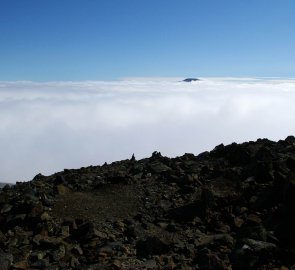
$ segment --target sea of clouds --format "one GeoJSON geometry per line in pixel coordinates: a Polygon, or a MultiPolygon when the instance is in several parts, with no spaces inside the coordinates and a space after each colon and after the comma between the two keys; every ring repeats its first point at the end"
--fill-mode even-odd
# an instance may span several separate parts
{"type": "Polygon", "coordinates": [[[68,168],[78,168],[83,166],[96,165],[128,158],[134,153],[138,159],[150,156],[153,151],[159,151],[164,155],[172,157],[181,155],[187,152],[197,154],[203,151],[210,150],[220,143],[242,142],[266,137],[275,141],[295,133],[295,79],[215,78],[204,78],[200,81],[189,83],[181,82],[179,78],[129,78],[119,81],[45,82],[40,83],[23,81],[11,82],[0,82],[0,182],[28,181],[39,172],[46,175],[68,168]]]}

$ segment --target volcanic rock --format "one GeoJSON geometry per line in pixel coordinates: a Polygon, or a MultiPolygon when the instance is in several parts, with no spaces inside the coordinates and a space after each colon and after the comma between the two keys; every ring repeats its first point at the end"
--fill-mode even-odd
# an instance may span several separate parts
{"type": "Polygon", "coordinates": [[[0,190],[0,270],[19,269],[174,269],[290,269],[295,266],[295,136],[289,136],[284,140],[276,142],[265,139],[238,144],[222,145],[216,146],[212,151],[202,153],[197,156],[189,154],[174,158],[163,157],[160,152],[154,152],[150,158],[136,160],[134,156],[129,159],[115,162],[101,166],[92,166],[74,170],[66,169],[50,176],[38,174],[29,182],[19,182],[12,186],[6,186],[0,190]]]}

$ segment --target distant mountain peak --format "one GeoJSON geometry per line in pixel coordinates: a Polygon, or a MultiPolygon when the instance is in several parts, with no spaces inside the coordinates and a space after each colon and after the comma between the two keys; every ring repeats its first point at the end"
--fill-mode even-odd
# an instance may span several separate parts
{"type": "Polygon", "coordinates": [[[200,81],[200,79],[196,78],[187,78],[183,80],[183,82],[187,82],[200,81]]]}

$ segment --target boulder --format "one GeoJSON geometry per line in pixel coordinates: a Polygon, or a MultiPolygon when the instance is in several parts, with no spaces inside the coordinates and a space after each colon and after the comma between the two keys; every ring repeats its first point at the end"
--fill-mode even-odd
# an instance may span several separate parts
{"type": "Polygon", "coordinates": [[[137,255],[140,257],[146,257],[150,255],[158,255],[166,253],[169,251],[169,245],[163,241],[158,237],[154,236],[148,236],[146,239],[137,241],[136,245],[137,255]]]}

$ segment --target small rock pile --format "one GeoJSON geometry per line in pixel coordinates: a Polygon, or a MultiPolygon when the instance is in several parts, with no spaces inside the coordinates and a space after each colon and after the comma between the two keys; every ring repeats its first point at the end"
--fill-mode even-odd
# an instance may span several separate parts
{"type": "Polygon", "coordinates": [[[137,161],[133,155],[131,159],[98,166],[92,166],[75,170],[65,170],[47,177],[40,174],[36,175],[32,181],[18,183],[13,186],[6,185],[0,192],[0,270],[17,269],[46,269],[50,270],[67,269],[93,270],[98,269],[177,269],[185,270],[202,269],[275,269],[280,270],[295,269],[295,138],[291,136],[276,142],[265,139],[240,144],[222,145],[217,146],[210,152],[204,152],[197,156],[189,154],[174,158],[164,157],[156,151],[151,157],[137,161]]]}

